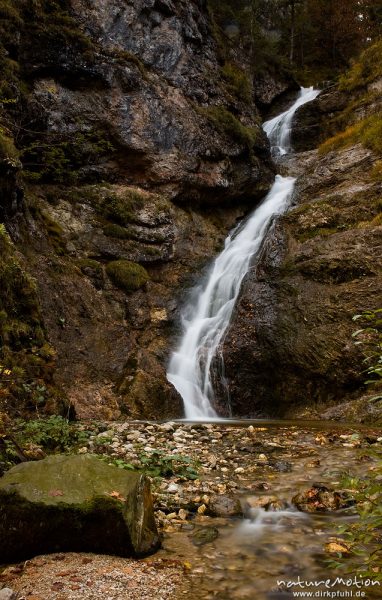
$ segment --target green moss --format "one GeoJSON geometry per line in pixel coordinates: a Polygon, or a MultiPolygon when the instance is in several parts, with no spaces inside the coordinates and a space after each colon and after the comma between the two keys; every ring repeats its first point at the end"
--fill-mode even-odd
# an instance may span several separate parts
{"type": "Polygon", "coordinates": [[[110,223],[104,227],[103,232],[106,236],[119,239],[129,239],[130,237],[129,232],[126,228],[114,223],[110,223]]]}
{"type": "Polygon", "coordinates": [[[125,260],[118,260],[107,263],[106,272],[114,284],[126,292],[132,292],[137,290],[144,286],[149,279],[149,276],[145,268],[136,263],[125,260]]]}
{"type": "Polygon", "coordinates": [[[133,64],[137,67],[141,74],[144,80],[148,81],[148,74],[146,68],[144,64],[139,57],[131,52],[117,48],[112,48],[109,52],[111,56],[122,62],[129,62],[133,64]]]}
{"type": "Polygon", "coordinates": [[[210,121],[218,131],[234,139],[241,144],[245,145],[250,150],[254,147],[258,134],[257,128],[244,126],[229,110],[222,106],[211,106],[211,107],[199,109],[210,121]]]}
{"type": "Polygon", "coordinates": [[[228,84],[228,89],[240,99],[247,103],[250,103],[252,95],[252,90],[250,82],[248,77],[246,73],[241,69],[231,62],[226,62],[222,69],[222,73],[228,84]]]}
{"type": "Polygon", "coordinates": [[[29,274],[23,269],[14,247],[3,225],[0,225],[0,363],[5,365],[11,371],[11,375],[4,380],[0,375],[0,410],[8,407],[13,408],[20,407],[21,401],[24,407],[33,407],[46,398],[47,391],[44,381],[49,385],[54,366],[54,351],[46,340],[35,282],[29,274]]]}
{"type": "Polygon", "coordinates": [[[297,239],[302,242],[312,239],[319,236],[329,236],[337,233],[340,229],[336,227],[331,227],[327,226],[329,227],[324,227],[312,228],[302,233],[296,235],[297,239]]]}
{"type": "Polygon", "coordinates": [[[77,264],[80,269],[84,274],[88,274],[89,270],[98,275],[102,275],[103,269],[102,264],[97,261],[93,259],[87,258],[77,261],[77,264]]]}
{"type": "Polygon", "coordinates": [[[375,162],[372,168],[370,175],[372,179],[373,180],[382,183],[382,160],[378,160],[380,161],[375,162]]]}
{"type": "Polygon", "coordinates": [[[103,216],[117,224],[123,227],[136,220],[136,212],[142,209],[147,201],[147,196],[136,190],[127,190],[121,195],[111,194],[106,196],[102,202],[100,209],[103,216]]]}

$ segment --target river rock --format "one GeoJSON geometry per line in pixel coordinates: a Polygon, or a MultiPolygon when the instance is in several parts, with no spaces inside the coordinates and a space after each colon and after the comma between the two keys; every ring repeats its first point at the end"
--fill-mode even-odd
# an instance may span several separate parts
{"type": "Polygon", "coordinates": [[[215,495],[211,496],[208,507],[208,511],[211,516],[220,517],[227,517],[242,516],[243,512],[242,509],[241,504],[238,498],[222,495],[215,495]]]}
{"type": "Polygon", "coordinates": [[[141,556],[149,554],[159,548],[160,542],[155,522],[149,481],[144,475],[127,472],[108,465],[91,455],[68,456],[56,455],[40,461],[20,464],[8,471],[0,480],[0,554],[3,561],[8,562],[24,560],[39,554],[62,551],[88,551],[126,556],[141,556]]]}
{"type": "Polygon", "coordinates": [[[350,507],[354,504],[354,500],[345,492],[331,490],[325,486],[316,483],[312,488],[303,491],[295,495],[292,499],[292,503],[301,511],[310,513],[332,511],[350,507]]]}
{"type": "Polygon", "coordinates": [[[217,529],[213,527],[204,527],[206,528],[197,529],[191,536],[193,544],[197,546],[201,546],[208,543],[212,542],[218,537],[219,533],[217,529]]]}
{"type": "Polygon", "coordinates": [[[0,590],[0,600],[17,600],[18,596],[12,589],[8,588],[4,588],[0,590]]]}
{"type": "Polygon", "coordinates": [[[245,507],[247,511],[253,509],[257,509],[261,508],[267,511],[278,511],[286,509],[289,506],[285,500],[277,498],[276,496],[262,496],[258,497],[247,497],[245,507]]]}

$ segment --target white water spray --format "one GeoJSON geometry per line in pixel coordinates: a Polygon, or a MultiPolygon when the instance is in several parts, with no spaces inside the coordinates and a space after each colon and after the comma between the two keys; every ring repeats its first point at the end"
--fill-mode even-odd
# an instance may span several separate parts
{"type": "MultiPolygon", "coordinates": [[[[206,281],[199,293],[194,304],[187,307],[183,319],[183,335],[178,348],[171,357],[167,377],[183,398],[186,419],[203,420],[219,417],[213,407],[214,393],[211,377],[211,365],[229,325],[242,282],[253,258],[259,251],[274,216],[283,213],[287,207],[294,188],[295,178],[277,176],[274,184],[266,197],[247,220],[233,231],[226,239],[224,249],[213,263],[206,281]]],[[[290,130],[293,117],[297,109],[303,104],[313,99],[319,93],[311,88],[302,88],[299,97],[290,109],[272,120],[265,123],[263,127],[271,142],[280,154],[286,154],[290,148],[290,130]]]]}

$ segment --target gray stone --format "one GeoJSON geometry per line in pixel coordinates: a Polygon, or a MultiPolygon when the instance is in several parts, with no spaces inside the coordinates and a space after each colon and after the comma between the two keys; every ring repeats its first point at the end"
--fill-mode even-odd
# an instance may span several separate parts
{"type": "Polygon", "coordinates": [[[228,496],[222,495],[211,496],[208,507],[208,511],[212,516],[223,517],[227,517],[242,516],[243,512],[239,499],[228,496]]]}

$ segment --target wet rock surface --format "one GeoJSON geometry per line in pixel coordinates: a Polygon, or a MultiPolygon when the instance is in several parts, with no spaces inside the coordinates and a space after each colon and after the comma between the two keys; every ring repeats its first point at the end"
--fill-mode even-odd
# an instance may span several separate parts
{"type": "MultiPolygon", "coordinates": [[[[315,150],[288,156],[280,160],[281,174],[297,177],[295,194],[291,209],[273,227],[258,258],[247,275],[223,348],[226,381],[230,392],[233,413],[247,416],[296,415],[314,419],[323,416],[370,422],[381,417],[380,408],[368,400],[362,385],[364,378],[357,366],[363,361],[362,350],[353,343],[354,324],[351,318],[372,306],[379,306],[381,285],[380,206],[381,183],[373,176],[373,166],[379,157],[359,144],[325,154],[315,150]],[[334,408],[340,403],[345,409],[334,408]]],[[[336,92],[328,93],[306,105],[306,110],[315,111],[316,102],[321,102],[323,113],[327,116],[337,109],[336,92]]]]}

